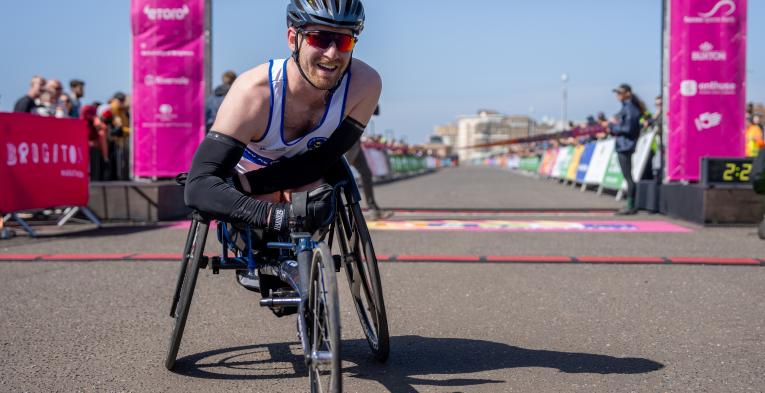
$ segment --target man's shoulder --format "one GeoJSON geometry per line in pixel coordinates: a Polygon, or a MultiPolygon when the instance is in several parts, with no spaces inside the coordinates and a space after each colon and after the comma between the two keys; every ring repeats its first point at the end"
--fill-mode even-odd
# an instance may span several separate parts
{"type": "Polygon", "coordinates": [[[373,86],[381,86],[381,78],[378,72],[372,67],[366,63],[355,58],[354,57],[351,70],[352,76],[352,81],[359,81],[363,82],[368,85],[373,86]]]}
{"type": "Polygon", "coordinates": [[[236,78],[231,88],[232,91],[235,91],[239,94],[250,97],[254,97],[270,93],[269,64],[265,63],[257,66],[246,71],[236,78]]]}
{"type": "Polygon", "coordinates": [[[24,95],[17,100],[14,105],[14,111],[17,112],[28,112],[34,105],[34,100],[30,97],[28,95],[24,95]]]}

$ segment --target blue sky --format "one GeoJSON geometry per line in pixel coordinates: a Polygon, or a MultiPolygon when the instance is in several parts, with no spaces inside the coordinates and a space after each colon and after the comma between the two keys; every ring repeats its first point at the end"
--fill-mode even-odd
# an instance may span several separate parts
{"type": "MultiPolygon", "coordinates": [[[[381,116],[375,120],[375,131],[393,130],[396,136],[406,135],[409,142],[424,142],[435,125],[451,122],[460,114],[473,114],[479,108],[494,109],[507,114],[528,114],[532,106],[534,118],[561,116],[561,73],[569,74],[569,119],[580,119],[599,111],[614,113],[619,109],[610,89],[625,81],[647,100],[659,93],[660,57],[660,0],[553,0],[521,1],[483,0],[462,1],[408,0],[366,0],[367,24],[354,55],[375,67],[383,77],[384,88],[381,100],[381,116]]],[[[0,16],[0,110],[9,110],[16,99],[25,93],[30,77],[35,74],[64,81],[77,77],[87,81],[85,101],[104,100],[116,91],[130,91],[130,29],[128,0],[40,0],[32,2],[4,2],[0,16]]],[[[239,73],[273,57],[288,57],[284,11],[286,0],[213,0],[213,68],[216,85],[222,72],[230,68],[239,73]]],[[[765,11],[765,0],[748,0],[748,99],[765,103],[765,11]]]]}

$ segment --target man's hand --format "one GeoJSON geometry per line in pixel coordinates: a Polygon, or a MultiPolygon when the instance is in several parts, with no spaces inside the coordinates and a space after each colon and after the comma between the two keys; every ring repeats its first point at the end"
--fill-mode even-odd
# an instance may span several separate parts
{"type": "Polygon", "coordinates": [[[299,229],[312,233],[317,230],[329,224],[333,213],[333,206],[332,202],[334,189],[329,185],[325,184],[309,192],[306,207],[306,217],[296,217],[293,207],[291,203],[275,203],[270,206],[267,230],[278,233],[287,234],[294,230],[299,229]],[[299,226],[303,228],[296,228],[299,226]]]}

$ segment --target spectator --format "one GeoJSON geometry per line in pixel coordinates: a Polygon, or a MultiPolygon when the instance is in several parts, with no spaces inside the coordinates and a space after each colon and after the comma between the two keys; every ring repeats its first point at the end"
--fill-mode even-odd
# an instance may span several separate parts
{"type": "Polygon", "coordinates": [[[51,79],[46,82],[45,89],[50,93],[49,108],[48,112],[52,112],[52,116],[58,117],[59,118],[68,117],[68,112],[65,108],[63,103],[61,102],[60,97],[64,94],[62,85],[60,81],[56,79],[51,79]]]}
{"type": "Polygon", "coordinates": [[[633,93],[631,87],[627,84],[623,84],[612,91],[616,94],[617,98],[622,104],[622,109],[614,118],[609,126],[609,130],[615,137],[615,149],[617,153],[622,173],[627,184],[627,205],[616,213],[620,215],[629,215],[636,214],[637,210],[635,206],[635,194],[636,190],[635,183],[632,177],[632,156],[635,151],[641,128],[640,123],[642,115],[646,112],[645,104],[633,93]]]}
{"type": "Polygon", "coordinates": [[[36,102],[42,93],[46,82],[44,78],[40,76],[34,76],[30,83],[30,87],[26,95],[17,100],[14,106],[14,112],[29,113],[34,113],[37,106],[36,102]]]}
{"type": "Polygon", "coordinates": [[[49,117],[54,117],[56,114],[56,107],[54,103],[54,93],[46,88],[44,88],[40,95],[36,105],[32,113],[40,116],[49,117]]]}
{"type": "Polygon", "coordinates": [[[83,80],[74,79],[69,81],[70,88],[70,92],[69,97],[71,100],[71,109],[68,115],[73,118],[80,118],[81,98],[84,97],[84,88],[85,84],[83,80]]]}
{"type": "Polygon", "coordinates": [[[745,133],[745,153],[747,157],[756,157],[761,147],[763,147],[763,128],[762,130],[760,115],[756,114],[753,114],[748,120],[748,124],[745,133]]]}
{"type": "Polygon", "coordinates": [[[91,105],[86,105],[81,108],[81,118],[87,122],[89,132],[88,134],[90,158],[90,172],[91,180],[98,181],[106,180],[107,168],[109,168],[109,155],[107,137],[107,126],[97,115],[97,109],[100,103],[95,102],[91,105]]]}
{"type": "Polygon", "coordinates": [[[70,115],[72,112],[73,105],[72,100],[68,94],[64,93],[59,97],[59,105],[56,112],[56,117],[61,118],[71,117],[70,115]]]}
{"type": "Polygon", "coordinates": [[[222,84],[215,88],[213,96],[208,97],[205,110],[206,126],[206,131],[209,132],[215,120],[218,111],[225,97],[235,80],[237,76],[233,71],[225,71],[222,76],[222,84]]]}
{"type": "Polygon", "coordinates": [[[107,127],[108,131],[109,161],[110,165],[109,174],[105,177],[109,180],[129,180],[129,155],[128,136],[130,131],[129,108],[129,99],[123,92],[116,92],[108,103],[98,108],[98,113],[100,118],[107,127]]]}
{"type": "Polygon", "coordinates": [[[367,206],[372,212],[374,220],[385,219],[390,217],[394,214],[390,211],[382,211],[375,201],[373,186],[373,177],[361,145],[361,141],[359,139],[346,154],[346,156],[350,164],[354,166],[358,172],[362,180],[362,186],[367,206]]]}

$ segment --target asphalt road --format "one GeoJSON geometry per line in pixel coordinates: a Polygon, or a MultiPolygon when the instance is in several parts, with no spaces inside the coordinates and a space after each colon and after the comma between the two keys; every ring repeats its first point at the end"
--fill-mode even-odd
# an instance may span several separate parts
{"type": "MultiPolygon", "coordinates": [[[[369,353],[347,293],[345,279],[340,279],[342,311],[345,392],[765,392],[765,276],[764,266],[684,266],[666,265],[437,263],[427,262],[380,264],[391,332],[391,357],[385,365],[375,362],[369,353]]],[[[178,265],[173,262],[39,262],[0,262],[0,391],[197,391],[306,392],[308,383],[297,345],[294,317],[277,318],[257,305],[258,296],[239,287],[229,271],[214,276],[206,269],[200,275],[176,370],[166,372],[163,362],[172,321],[167,315],[178,265]]],[[[373,231],[374,244],[380,254],[581,255],[637,255],[763,258],[765,251],[754,227],[706,228],[657,216],[642,214],[629,220],[669,222],[690,231],[679,233],[548,233],[373,231]]],[[[490,208],[511,210],[507,219],[574,220],[616,218],[586,211],[619,208],[612,197],[580,192],[553,182],[529,178],[494,169],[458,168],[377,187],[379,204],[397,208],[490,208]],[[513,216],[523,209],[583,209],[581,214],[513,216]]],[[[0,254],[63,253],[180,253],[186,231],[169,227],[111,227],[99,230],[74,225],[63,230],[69,234],[32,239],[25,237],[0,242],[0,254]]],[[[426,213],[428,219],[446,218],[438,213],[426,213]]]]}

